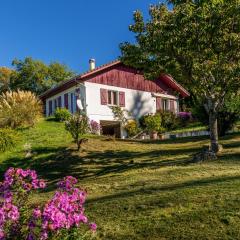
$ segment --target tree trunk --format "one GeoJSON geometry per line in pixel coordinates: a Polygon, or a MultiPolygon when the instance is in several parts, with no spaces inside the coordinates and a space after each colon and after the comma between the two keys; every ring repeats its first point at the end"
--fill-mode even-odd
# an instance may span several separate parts
{"type": "Polygon", "coordinates": [[[217,113],[216,113],[212,111],[210,111],[209,114],[209,122],[210,134],[211,148],[210,146],[212,152],[217,153],[219,151],[218,134],[218,128],[217,113]]]}
{"type": "Polygon", "coordinates": [[[80,151],[82,141],[81,143],[81,140],[78,140],[77,143],[77,151],[80,151]]]}

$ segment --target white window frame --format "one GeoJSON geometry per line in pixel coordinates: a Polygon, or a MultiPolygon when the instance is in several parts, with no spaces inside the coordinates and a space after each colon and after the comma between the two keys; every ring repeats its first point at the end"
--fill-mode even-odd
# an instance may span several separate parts
{"type": "Polygon", "coordinates": [[[163,98],[162,101],[162,109],[165,111],[169,111],[170,109],[170,100],[166,98],[163,98]]]}
{"type": "Polygon", "coordinates": [[[113,106],[119,106],[119,91],[113,90],[107,90],[107,102],[108,104],[106,105],[113,106]],[[114,97],[113,93],[117,93],[116,94],[117,99],[116,97],[117,103],[116,104],[112,103],[114,102],[114,97]],[[109,103],[109,92],[111,95],[111,103],[109,103]]]}

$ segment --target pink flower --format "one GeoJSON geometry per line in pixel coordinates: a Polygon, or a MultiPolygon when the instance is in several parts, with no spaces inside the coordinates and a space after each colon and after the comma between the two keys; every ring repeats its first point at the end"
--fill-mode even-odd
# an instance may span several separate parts
{"type": "Polygon", "coordinates": [[[36,218],[40,218],[42,213],[41,214],[41,210],[39,208],[35,208],[33,211],[33,217],[36,218]]]}
{"type": "Polygon", "coordinates": [[[45,188],[46,186],[46,184],[44,180],[40,180],[39,183],[39,187],[41,188],[45,188]]]}
{"type": "Polygon", "coordinates": [[[10,168],[4,175],[4,181],[0,185],[0,240],[5,240],[5,232],[6,230],[6,235],[13,234],[18,238],[17,234],[21,232],[24,226],[28,231],[24,237],[24,239],[30,240],[37,239],[44,240],[48,239],[48,234],[53,236],[62,229],[70,229],[74,227],[78,227],[81,223],[87,224],[93,232],[97,227],[95,223],[88,224],[88,220],[84,213],[84,201],[85,203],[87,192],[75,187],[77,179],[71,176],[68,176],[58,183],[59,189],[49,201],[45,205],[42,209],[38,207],[31,210],[32,214],[27,220],[27,221],[20,216],[21,210],[30,206],[28,205],[24,205],[26,201],[26,196],[28,196],[30,191],[41,188],[45,188],[46,184],[44,180],[39,180],[35,171],[29,169],[27,170],[10,168]],[[11,226],[11,233],[8,232],[9,230],[8,226],[11,226]],[[23,205],[17,205],[20,201],[23,205]],[[26,228],[26,223],[28,227],[26,228]]]}
{"type": "Polygon", "coordinates": [[[89,225],[90,229],[94,232],[96,231],[97,227],[96,223],[90,223],[89,225]]]}
{"type": "Polygon", "coordinates": [[[33,180],[37,179],[37,175],[35,170],[32,170],[30,174],[30,175],[33,180]]]}
{"type": "Polygon", "coordinates": [[[5,235],[2,229],[0,229],[0,240],[3,240],[5,236],[5,235]]]}

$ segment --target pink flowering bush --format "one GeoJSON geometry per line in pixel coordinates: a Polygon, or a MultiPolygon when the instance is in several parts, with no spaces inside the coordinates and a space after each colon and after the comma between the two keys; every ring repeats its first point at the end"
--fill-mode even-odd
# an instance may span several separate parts
{"type": "Polygon", "coordinates": [[[182,126],[186,126],[192,119],[192,115],[191,112],[179,112],[178,115],[178,117],[182,126]]]}
{"type": "MultiPolygon", "coordinates": [[[[4,175],[4,181],[0,183],[0,240],[15,239],[24,239],[31,240],[38,239],[42,240],[49,239],[61,239],[67,236],[71,236],[71,239],[75,239],[76,233],[81,225],[84,224],[88,226],[92,231],[96,231],[97,227],[95,223],[89,223],[87,218],[84,213],[84,205],[86,197],[86,192],[76,187],[77,179],[70,176],[66,177],[58,183],[58,189],[50,200],[43,206],[30,206],[28,199],[30,194],[33,190],[42,189],[46,187],[45,181],[39,178],[34,170],[28,170],[9,168],[4,175]]],[[[77,240],[80,234],[81,233],[77,232],[77,240]]]]}
{"type": "Polygon", "coordinates": [[[93,120],[90,121],[90,127],[92,135],[93,134],[97,134],[101,131],[101,127],[99,123],[93,120]]]}

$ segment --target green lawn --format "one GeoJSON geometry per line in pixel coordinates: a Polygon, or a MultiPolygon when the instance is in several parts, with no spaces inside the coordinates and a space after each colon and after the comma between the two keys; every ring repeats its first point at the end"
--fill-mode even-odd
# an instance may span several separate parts
{"type": "Polygon", "coordinates": [[[191,163],[191,155],[198,151],[202,145],[209,143],[205,137],[197,138],[189,138],[161,141],[108,141],[108,139],[98,137],[92,138],[85,145],[81,154],[76,153],[70,137],[65,131],[63,124],[49,121],[41,121],[36,128],[28,130],[22,130],[21,134],[23,137],[16,149],[0,155],[0,176],[10,166],[36,169],[42,177],[48,180],[49,186],[47,190],[39,195],[34,197],[33,202],[40,202],[53,193],[55,182],[65,175],[72,175],[80,178],[80,185],[88,190],[88,200],[86,206],[86,212],[90,219],[96,221],[98,228],[96,239],[132,240],[139,239],[240,239],[240,134],[230,135],[221,140],[224,150],[217,160],[200,164],[191,163]],[[31,159],[24,159],[23,145],[27,142],[32,144],[34,155],[31,159]]]}
{"type": "Polygon", "coordinates": [[[206,126],[199,122],[195,122],[188,124],[188,126],[176,129],[176,130],[171,131],[169,132],[173,134],[177,133],[181,133],[195,131],[203,131],[208,129],[208,126],[206,126]]]}

